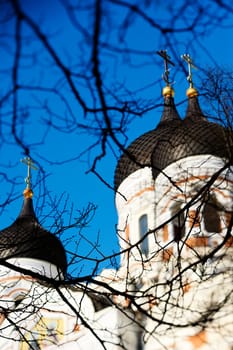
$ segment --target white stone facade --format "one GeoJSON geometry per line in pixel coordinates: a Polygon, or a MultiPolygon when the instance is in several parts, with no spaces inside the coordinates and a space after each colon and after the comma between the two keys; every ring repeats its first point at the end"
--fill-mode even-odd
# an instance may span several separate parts
{"type": "Polygon", "coordinates": [[[142,348],[148,350],[177,349],[198,349],[202,350],[222,348],[228,350],[233,350],[233,338],[232,334],[233,324],[232,261],[233,246],[232,236],[225,242],[225,237],[229,234],[228,230],[233,206],[233,171],[225,166],[225,160],[209,155],[200,155],[186,158],[169,165],[156,179],[153,186],[152,178],[148,175],[148,182],[143,178],[147,170],[142,169],[129,176],[121,185],[118,190],[117,205],[119,217],[120,230],[123,231],[124,221],[127,217],[127,233],[124,237],[124,248],[128,239],[129,245],[133,243],[137,248],[141,243],[136,244],[140,239],[140,235],[138,221],[141,214],[148,214],[148,234],[149,254],[147,260],[134,253],[135,247],[128,255],[121,269],[129,269],[127,276],[140,287],[143,297],[137,299],[139,306],[145,308],[149,316],[143,316],[145,329],[142,348]],[[182,211],[182,234],[176,241],[175,237],[176,213],[182,211]],[[137,176],[137,184],[134,188],[135,192],[129,190],[129,182],[131,178],[135,180],[137,176]],[[200,263],[201,259],[221,245],[214,255],[200,263]],[[213,209],[205,206],[213,203],[213,209]],[[154,191],[149,190],[152,184],[154,191]],[[127,200],[122,204],[124,196],[127,200]],[[214,219],[210,215],[215,215],[214,219]]]}
{"type": "Polygon", "coordinates": [[[107,349],[148,350],[194,350],[233,349],[233,319],[232,238],[228,229],[232,214],[233,194],[233,174],[231,169],[225,167],[225,160],[209,155],[189,157],[171,164],[153,181],[151,169],[147,167],[137,170],[122,182],[116,195],[116,204],[119,216],[118,231],[121,249],[123,253],[119,270],[104,270],[96,280],[103,282],[98,286],[59,286],[61,276],[54,265],[34,259],[8,259],[7,263],[17,266],[16,271],[7,265],[0,270],[0,305],[2,313],[0,335],[0,350],[56,349],[69,350],[107,349]],[[110,299],[112,303],[97,310],[90,289],[101,295],[110,291],[110,287],[114,292],[110,299]],[[44,281],[39,281],[35,274],[45,276],[44,281]],[[22,268],[29,271],[19,272],[17,268],[22,268]],[[219,246],[215,253],[210,255],[219,246]]]}

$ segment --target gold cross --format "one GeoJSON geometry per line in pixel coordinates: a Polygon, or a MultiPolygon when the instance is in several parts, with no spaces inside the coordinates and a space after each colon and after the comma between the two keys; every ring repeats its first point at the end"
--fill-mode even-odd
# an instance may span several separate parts
{"type": "Polygon", "coordinates": [[[188,65],[188,74],[189,72],[187,79],[190,84],[190,87],[193,88],[192,70],[192,68],[193,68],[197,69],[198,68],[194,65],[192,60],[189,54],[183,54],[181,57],[185,60],[188,65]]]}
{"type": "Polygon", "coordinates": [[[172,66],[176,66],[175,65],[171,60],[169,55],[168,55],[166,50],[162,50],[155,52],[164,59],[164,64],[165,70],[163,75],[162,76],[165,82],[169,87],[170,85],[169,79],[169,75],[170,71],[169,73],[168,63],[172,65],[172,66]]]}
{"type": "Polygon", "coordinates": [[[21,161],[22,163],[26,165],[27,165],[28,169],[27,167],[27,178],[26,176],[25,181],[27,185],[27,189],[31,189],[31,169],[35,170],[39,170],[38,169],[34,164],[34,163],[30,157],[25,157],[27,158],[21,159],[21,161]]]}

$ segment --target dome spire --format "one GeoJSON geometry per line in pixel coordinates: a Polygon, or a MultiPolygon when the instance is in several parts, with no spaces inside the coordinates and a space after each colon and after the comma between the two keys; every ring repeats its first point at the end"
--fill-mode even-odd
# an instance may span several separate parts
{"type": "Polygon", "coordinates": [[[26,186],[25,190],[23,191],[24,199],[22,208],[20,212],[19,217],[20,218],[30,217],[30,220],[34,220],[36,223],[37,221],[34,211],[32,199],[33,195],[33,192],[31,188],[31,180],[32,176],[31,175],[31,169],[36,170],[38,170],[34,163],[30,157],[26,157],[23,159],[21,159],[21,162],[26,165],[27,165],[27,177],[25,178],[26,186]]]}
{"type": "Polygon", "coordinates": [[[27,165],[27,177],[25,179],[26,184],[26,188],[23,193],[25,198],[32,198],[33,196],[33,192],[31,188],[31,177],[32,179],[31,173],[31,169],[35,170],[39,170],[38,169],[34,164],[34,163],[30,157],[27,157],[23,159],[22,158],[21,162],[26,165],[27,165]]]}
{"type": "Polygon", "coordinates": [[[204,116],[199,104],[198,97],[198,92],[196,88],[194,88],[192,73],[192,69],[195,68],[196,70],[196,67],[193,62],[189,54],[185,54],[181,56],[188,65],[188,73],[187,80],[189,83],[189,87],[186,92],[186,94],[188,98],[188,105],[186,114],[185,119],[189,121],[194,121],[207,120],[205,116],[204,116]]]}
{"type": "Polygon", "coordinates": [[[166,84],[167,85],[163,88],[163,92],[162,93],[164,97],[173,97],[174,95],[174,91],[171,87],[171,83],[169,79],[170,69],[168,68],[168,64],[175,66],[175,65],[171,60],[170,56],[168,55],[166,50],[161,50],[156,52],[158,55],[164,59],[164,67],[165,69],[163,74],[162,77],[166,84]]]}
{"type": "Polygon", "coordinates": [[[195,89],[193,85],[192,70],[194,67],[196,70],[196,66],[194,65],[192,60],[189,54],[184,54],[181,56],[184,61],[188,64],[188,73],[187,80],[189,83],[189,87],[186,92],[187,97],[190,98],[191,98],[198,95],[198,91],[195,89]]]}
{"type": "Polygon", "coordinates": [[[159,124],[169,121],[174,120],[180,120],[180,118],[176,109],[174,102],[174,91],[171,86],[171,82],[169,78],[170,69],[168,68],[168,64],[175,66],[175,65],[171,60],[170,56],[168,55],[166,50],[161,50],[156,52],[162,59],[163,57],[165,70],[162,76],[164,81],[165,81],[166,85],[163,89],[162,92],[164,99],[164,109],[162,114],[161,119],[159,124]]]}

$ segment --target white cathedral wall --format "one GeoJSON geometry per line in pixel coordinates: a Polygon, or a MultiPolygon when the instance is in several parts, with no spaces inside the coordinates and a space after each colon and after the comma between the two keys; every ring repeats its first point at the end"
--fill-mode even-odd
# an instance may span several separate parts
{"type": "MultiPolygon", "coordinates": [[[[182,159],[170,165],[156,178],[155,183],[152,177],[151,169],[147,167],[138,170],[126,178],[120,186],[116,195],[116,205],[118,213],[118,232],[121,250],[127,249],[135,245],[135,249],[130,249],[131,254],[126,253],[122,256],[121,265],[128,264],[128,260],[130,256],[135,260],[135,264],[131,263],[131,270],[138,270],[141,260],[138,247],[143,245],[136,244],[140,241],[139,223],[139,219],[143,214],[147,214],[148,218],[148,230],[153,231],[147,236],[150,256],[155,255],[155,261],[158,257],[154,254],[164,246],[167,252],[170,248],[169,243],[174,240],[173,227],[170,219],[172,215],[175,215],[174,207],[179,206],[184,207],[192,200],[197,192],[210,181],[212,176],[218,171],[224,167],[225,163],[223,159],[209,155],[199,155],[182,159]],[[167,222],[167,226],[163,224],[167,222]],[[161,229],[156,229],[161,226],[161,229]]],[[[200,206],[200,201],[193,201],[189,209],[184,212],[184,216],[187,216],[185,222],[185,228],[186,232],[189,237],[201,236],[205,237],[208,236],[208,244],[213,246],[221,242],[226,231],[227,223],[227,215],[221,215],[222,234],[207,233],[202,220],[199,225],[193,223],[192,215],[196,215],[198,207],[200,206]]],[[[227,170],[223,170],[211,186],[211,191],[214,195],[218,203],[222,205],[225,211],[232,212],[233,174],[227,170]]],[[[177,245],[172,248],[177,249],[177,245]]]]}
{"type": "MultiPolygon", "coordinates": [[[[116,307],[107,307],[100,311],[96,312],[91,299],[87,294],[86,289],[82,290],[75,286],[61,286],[56,288],[53,284],[43,282],[43,275],[41,283],[35,278],[2,266],[0,270],[0,309],[3,313],[7,309],[7,317],[0,324],[0,350],[30,350],[29,343],[36,348],[36,340],[41,349],[52,350],[57,348],[66,350],[71,350],[75,349],[84,350],[95,348],[95,350],[103,350],[102,343],[109,350],[118,350],[125,347],[129,350],[134,350],[137,348],[138,336],[138,328],[134,321],[134,314],[128,310],[122,311],[116,307]]],[[[41,262],[34,260],[35,265],[39,266],[41,262]]]]}
{"type": "MultiPolygon", "coordinates": [[[[223,159],[209,155],[196,155],[198,156],[193,156],[182,159],[170,165],[159,174],[155,181],[156,191],[156,213],[158,217],[158,225],[163,221],[163,215],[171,205],[169,203],[176,201],[185,204],[197,193],[197,189],[200,189],[209,182],[214,174],[224,168],[225,164],[226,164],[223,159]]],[[[211,186],[211,190],[215,188],[226,192],[225,199],[221,198],[224,202],[223,205],[230,210],[232,209],[232,196],[233,172],[228,169],[220,171],[218,178],[211,186]]],[[[216,196],[218,196],[218,192],[215,192],[216,196]]],[[[165,214],[169,215],[169,211],[165,214]]]]}
{"type": "Polygon", "coordinates": [[[19,257],[21,258],[13,258],[7,259],[7,262],[13,266],[21,268],[27,270],[31,271],[36,274],[50,278],[57,280],[63,279],[64,277],[61,271],[54,265],[46,261],[39,260],[30,258],[25,258],[19,257]]]}
{"type": "MultiPolygon", "coordinates": [[[[168,166],[156,179],[154,184],[150,168],[146,168],[140,169],[126,178],[120,186],[116,198],[116,204],[119,218],[118,227],[120,237],[121,249],[127,248],[138,243],[140,239],[139,228],[139,219],[141,215],[148,214],[148,229],[153,231],[148,236],[150,262],[146,265],[143,257],[139,254],[138,246],[130,250],[131,254],[124,254],[121,263],[120,274],[127,276],[128,280],[133,282],[135,289],[135,281],[138,280],[138,284],[143,285],[146,289],[147,279],[157,280],[158,276],[163,276],[163,264],[159,263],[169,258],[171,251],[174,256],[178,255],[182,244],[182,250],[185,254],[187,265],[196,255],[196,250],[190,249],[182,243],[174,243],[173,224],[170,219],[174,213],[172,212],[174,205],[180,204],[182,208],[189,203],[197,192],[197,188],[199,189],[207,184],[215,173],[224,167],[225,163],[223,159],[208,155],[199,155],[186,158],[178,161],[168,166]],[[155,229],[161,226],[161,229],[155,229]],[[167,221],[167,225],[163,224],[167,221]]],[[[192,239],[199,241],[200,237],[207,241],[204,246],[198,246],[197,252],[205,254],[224,239],[227,227],[227,217],[225,213],[221,213],[221,233],[210,232],[206,232],[203,221],[194,225],[192,215],[200,205],[199,201],[193,202],[188,211],[184,211],[185,219],[185,224],[186,238],[191,245],[193,243],[192,239]]],[[[215,194],[216,199],[223,207],[225,211],[232,212],[233,194],[233,173],[225,170],[220,173],[218,177],[211,186],[211,192],[215,194]]],[[[168,270],[173,271],[172,263],[170,264],[168,270]]],[[[124,287],[124,282],[119,283],[124,287]]]]}
{"type": "Polygon", "coordinates": [[[179,288],[171,290],[167,289],[167,294],[165,288],[158,294],[158,304],[151,309],[151,315],[159,321],[156,322],[148,317],[145,326],[147,332],[145,338],[145,350],[160,350],[163,348],[176,350],[185,349],[196,350],[194,349],[205,350],[217,349],[220,347],[225,350],[231,350],[233,343],[233,337],[232,333],[233,325],[232,311],[233,313],[232,277],[229,270],[223,273],[206,276],[199,279],[196,274],[189,270],[190,285],[188,290],[181,293],[179,288]]]}
{"type": "MultiPolygon", "coordinates": [[[[170,219],[174,212],[175,205],[183,207],[193,198],[199,189],[206,185],[216,171],[222,168],[225,164],[223,159],[209,155],[199,155],[185,158],[170,165],[156,178],[155,183],[152,177],[151,169],[147,167],[138,170],[126,178],[120,186],[116,195],[116,204],[118,215],[118,233],[121,250],[126,249],[133,245],[136,245],[140,239],[139,224],[139,218],[144,214],[148,214],[148,229],[153,231],[155,229],[155,233],[151,232],[148,236],[149,250],[153,254],[158,248],[164,245],[167,247],[168,242],[173,240],[173,231],[170,219]],[[161,229],[157,230],[158,226],[162,226],[165,222],[169,223],[161,229]]],[[[232,211],[233,174],[226,170],[220,173],[218,178],[211,187],[211,191],[215,196],[217,201],[228,211],[232,211]]],[[[199,225],[192,225],[191,218],[188,217],[185,223],[186,231],[193,235],[203,235],[206,233],[202,223],[199,225]],[[192,233],[189,231],[192,227],[192,233]]],[[[200,203],[194,201],[190,208],[190,212],[185,211],[183,215],[190,215],[199,207],[200,203]]],[[[220,238],[220,235],[215,236],[209,234],[209,240],[215,245],[220,238]]],[[[131,250],[133,256],[140,259],[137,247],[131,250]]],[[[221,222],[222,227],[226,227],[227,218],[221,215],[221,222]]],[[[122,264],[128,259],[129,255],[125,254],[122,258],[122,264]]]]}
{"type": "Polygon", "coordinates": [[[233,193],[233,173],[227,169],[221,171],[225,166],[225,162],[220,158],[208,155],[199,155],[186,158],[169,165],[164,171],[167,175],[160,174],[157,178],[155,183],[156,189],[156,214],[158,226],[168,222],[158,233],[159,241],[165,245],[174,239],[171,218],[175,213],[176,206],[178,211],[186,206],[188,210],[184,210],[186,238],[201,236],[208,237],[210,245],[218,244],[223,238],[226,232],[227,224],[227,212],[232,213],[233,193]],[[210,182],[212,178],[217,171],[220,171],[217,177],[210,186],[207,192],[211,196],[213,195],[216,201],[223,209],[220,213],[221,219],[221,233],[209,232],[205,229],[203,217],[203,207],[205,200],[202,196],[204,192],[200,192],[200,196],[195,201],[195,195],[210,182]],[[200,221],[199,225],[193,222],[193,216],[198,215],[200,221]]]}
{"type": "MultiPolygon", "coordinates": [[[[87,323],[92,324],[94,319],[94,308],[90,298],[82,291],[78,289],[63,287],[56,288],[51,284],[43,282],[39,283],[36,278],[32,278],[29,274],[26,275],[3,266],[1,266],[0,273],[0,309],[2,312],[7,311],[7,317],[2,317],[0,328],[0,350],[30,350],[27,342],[31,342],[36,339],[43,349],[47,346],[62,341],[68,341],[70,336],[74,334],[79,338],[79,331],[84,319],[87,323]],[[21,340],[23,336],[25,341],[21,340]]],[[[34,260],[35,265],[41,262],[34,260]]]]}
{"type": "MultiPolygon", "coordinates": [[[[91,325],[92,329],[83,328],[79,330],[79,335],[74,333],[64,342],[60,342],[59,349],[64,350],[86,350],[88,349],[103,350],[103,345],[108,350],[123,350],[121,349],[133,350],[137,349],[138,339],[138,328],[133,319],[133,315],[128,311],[122,312],[112,307],[108,307],[96,313],[94,321],[91,325]]],[[[57,349],[57,345],[55,346],[50,346],[45,350],[53,350],[57,349]]]]}
{"type": "MultiPolygon", "coordinates": [[[[118,214],[118,233],[121,250],[127,249],[129,247],[137,244],[140,239],[139,224],[139,219],[142,215],[146,214],[148,218],[148,229],[153,229],[155,225],[155,209],[154,205],[155,201],[154,181],[152,177],[151,169],[147,167],[139,169],[126,178],[120,185],[116,194],[116,206],[118,214]]],[[[130,252],[136,257],[140,254],[137,247],[130,252]]],[[[126,259],[127,260],[128,256],[126,253],[122,258],[122,265],[126,259]]]]}
{"type": "MultiPolygon", "coordinates": [[[[172,249],[170,257],[163,262],[163,268],[160,272],[159,277],[160,288],[156,288],[157,303],[150,307],[151,315],[159,321],[155,322],[149,318],[146,319],[146,328],[149,335],[145,339],[145,350],[167,349],[210,350],[216,349],[232,350],[233,342],[232,330],[233,326],[233,312],[232,279],[231,271],[233,260],[232,255],[233,251],[232,246],[225,245],[214,255],[213,259],[208,259],[205,263],[197,265],[195,269],[189,268],[190,261],[199,261],[200,255],[207,254],[223,241],[227,228],[227,210],[232,216],[233,190],[233,180],[232,171],[224,170],[217,177],[210,188],[210,194],[214,194],[218,203],[223,209],[221,213],[221,232],[208,232],[203,224],[202,212],[200,212],[200,225],[192,226],[192,219],[188,214],[185,225],[186,234],[181,243],[177,242],[168,243],[174,239],[172,223],[165,225],[157,234],[160,245],[172,249]],[[207,238],[203,247],[197,246],[186,247],[184,243],[193,237],[197,240],[201,237],[207,238]],[[204,321],[205,327],[201,327],[204,314],[208,315],[211,309],[215,310],[207,322],[204,321]],[[174,280],[172,284],[166,282],[181,274],[179,269],[187,269],[179,278],[174,280]],[[179,253],[179,265],[176,258],[179,253]]],[[[157,225],[163,225],[172,216],[172,208],[174,204],[181,204],[181,208],[189,203],[197,192],[196,187],[201,188],[207,184],[215,173],[224,167],[224,161],[216,157],[205,155],[201,156],[191,157],[179,161],[167,167],[164,171],[167,177],[160,173],[155,182],[156,194],[156,209],[157,225]]],[[[201,204],[194,202],[188,210],[193,211],[201,204]]]]}
{"type": "MultiPolygon", "coordinates": [[[[163,172],[167,175],[161,174],[156,178],[155,184],[146,169],[141,169],[125,179],[119,189],[124,194],[129,194],[125,203],[117,197],[117,205],[119,217],[119,226],[124,232],[126,219],[130,229],[128,233],[137,242],[140,236],[136,225],[141,214],[148,211],[150,223],[149,228],[162,227],[155,234],[156,240],[151,233],[150,250],[155,251],[162,246],[173,249],[169,259],[156,259],[149,264],[143,264],[144,272],[139,267],[140,261],[134,258],[135,262],[128,265],[126,275],[130,282],[130,278],[135,277],[132,282],[138,281],[141,291],[150,287],[150,292],[156,296],[156,301],[145,303],[146,311],[159,321],[155,322],[148,317],[143,321],[150,337],[145,337],[144,350],[160,350],[164,348],[171,349],[208,350],[217,349],[232,350],[233,339],[230,332],[233,328],[232,309],[233,299],[226,296],[231,293],[232,285],[232,277],[229,272],[232,265],[232,246],[224,246],[214,259],[209,259],[204,266],[199,264],[194,273],[188,267],[193,258],[197,259],[200,254],[206,254],[224,240],[228,223],[227,212],[231,215],[233,207],[233,172],[228,169],[221,171],[225,165],[224,160],[210,155],[199,155],[183,159],[167,167],[163,172]],[[202,187],[208,185],[216,171],[220,171],[210,188],[210,195],[214,194],[216,201],[224,209],[220,211],[221,221],[221,232],[207,232],[200,211],[200,223],[194,225],[192,215],[200,206],[200,202],[194,200],[191,205],[185,221],[186,238],[192,239],[204,238],[204,246],[198,246],[191,249],[182,243],[174,243],[173,227],[170,221],[166,226],[166,231],[163,224],[170,220],[174,204],[184,206],[188,204],[202,187]],[[187,268],[187,272],[182,274],[182,281],[177,281],[178,285],[170,292],[170,286],[167,282],[179,274],[177,258],[182,244],[182,268],[187,268]],[[218,308],[211,319],[202,330],[199,319],[205,312],[208,314],[212,307],[218,308]],[[147,197],[142,189],[147,187],[155,188],[147,197]],[[157,280],[164,287],[152,289],[157,280]],[[224,252],[224,258],[219,258],[224,252]],[[146,186],[140,186],[144,182],[146,186]],[[135,186],[134,192],[131,187],[135,186]]],[[[123,272],[125,264],[119,269],[123,272]]]]}

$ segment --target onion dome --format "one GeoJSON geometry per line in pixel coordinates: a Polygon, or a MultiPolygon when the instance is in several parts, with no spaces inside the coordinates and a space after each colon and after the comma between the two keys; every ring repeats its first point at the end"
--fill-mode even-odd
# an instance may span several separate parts
{"type": "MultiPolygon", "coordinates": [[[[163,90],[164,102],[164,107],[161,119],[159,124],[157,128],[144,134],[136,139],[126,150],[118,162],[115,174],[114,185],[115,183],[115,189],[116,191],[124,179],[137,170],[144,167],[151,167],[151,156],[157,144],[161,142],[166,135],[175,135],[177,127],[181,124],[181,120],[176,109],[174,102],[174,91],[170,86],[166,86],[163,90]]],[[[157,169],[158,171],[161,169],[157,169]]]]}
{"type": "Polygon", "coordinates": [[[43,228],[39,223],[34,212],[32,199],[33,193],[29,186],[24,190],[24,202],[20,213],[17,219],[8,227],[0,231],[0,259],[21,258],[30,258],[45,261],[54,265],[64,274],[66,273],[67,263],[65,251],[63,246],[59,239],[53,234],[43,228]]]}
{"type": "Polygon", "coordinates": [[[189,88],[187,92],[188,100],[188,106],[185,118],[176,129],[174,133],[170,130],[164,134],[159,136],[159,139],[155,141],[155,146],[151,158],[151,164],[154,179],[159,173],[161,171],[174,162],[187,157],[197,155],[211,155],[230,160],[232,157],[231,153],[232,151],[229,142],[229,131],[220,125],[215,123],[209,122],[203,114],[199,105],[196,88],[189,88]]]}
{"type": "Polygon", "coordinates": [[[122,181],[132,173],[140,168],[147,166],[152,168],[152,174],[154,179],[169,165],[181,159],[191,156],[204,154],[211,155],[230,160],[233,165],[232,148],[232,132],[220,125],[215,123],[209,122],[203,114],[199,105],[197,90],[192,86],[187,90],[188,102],[188,106],[184,120],[180,119],[175,107],[172,93],[166,95],[167,86],[164,90],[164,109],[161,120],[156,129],[148,132],[136,139],[127,149],[118,162],[115,174],[115,189],[117,190],[122,181]]]}
{"type": "Polygon", "coordinates": [[[137,170],[146,166],[152,168],[152,174],[154,179],[169,165],[181,159],[192,156],[199,155],[212,155],[229,160],[233,164],[232,150],[233,148],[232,142],[233,136],[231,131],[215,123],[209,122],[202,112],[198,100],[198,92],[193,86],[192,74],[193,62],[188,54],[181,56],[188,64],[188,68],[189,74],[187,78],[190,84],[187,91],[188,105],[185,118],[181,120],[176,110],[173,99],[174,93],[169,81],[169,76],[168,63],[172,64],[165,50],[157,53],[164,58],[165,64],[165,68],[164,79],[167,85],[163,90],[164,102],[164,110],[160,122],[155,130],[149,131],[135,140],[126,150],[119,160],[115,173],[115,189],[117,190],[124,179],[137,170]]]}

